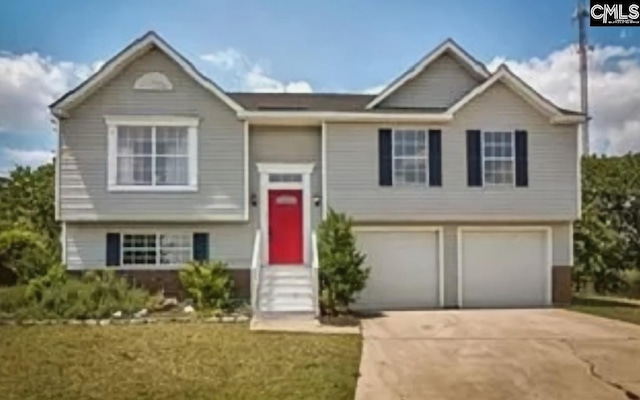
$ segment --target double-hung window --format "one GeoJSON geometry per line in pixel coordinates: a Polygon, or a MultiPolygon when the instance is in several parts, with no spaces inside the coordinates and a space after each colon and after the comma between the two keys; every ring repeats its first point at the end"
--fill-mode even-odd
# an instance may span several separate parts
{"type": "Polygon", "coordinates": [[[133,233],[131,234],[122,234],[122,265],[128,266],[171,265],[181,265],[192,259],[192,235],[185,233],[133,233]]]}
{"type": "Polygon", "coordinates": [[[179,117],[107,117],[109,141],[109,167],[108,176],[109,190],[156,190],[191,191],[197,189],[197,118],[179,117]]]}
{"type": "Polygon", "coordinates": [[[404,129],[398,129],[393,131],[393,185],[426,185],[428,181],[428,156],[426,136],[426,130],[404,129]]]}
{"type": "Polygon", "coordinates": [[[515,156],[513,132],[483,132],[483,159],[484,185],[514,185],[515,156]]]}

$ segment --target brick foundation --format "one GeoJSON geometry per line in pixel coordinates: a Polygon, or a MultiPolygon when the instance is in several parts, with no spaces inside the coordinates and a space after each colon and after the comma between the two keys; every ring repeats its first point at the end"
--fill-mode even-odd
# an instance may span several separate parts
{"type": "MultiPolygon", "coordinates": [[[[163,291],[166,297],[177,297],[182,299],[187,296],[182,287],[179,278],[177,270],[115,270],[117,274],[127,279],[132,285],[146,288],[153,293],[163,291]]],[[[250,299],[250,270],[246,269],[234,269],[229,271],[234,281],[234,286],[235,292],[234,297],[240,299],[250,299]]],[[[81,274],[81,271],[70,271],[70,273],[77,276],[81,274]]]]}
{"type": "Polygon", "coordinates": [[[572,291],[571,268],[570,266],[554,266],[552,272],[552,297],[554,305],[565,305],[570,303],[572,298],[572,291]]]}

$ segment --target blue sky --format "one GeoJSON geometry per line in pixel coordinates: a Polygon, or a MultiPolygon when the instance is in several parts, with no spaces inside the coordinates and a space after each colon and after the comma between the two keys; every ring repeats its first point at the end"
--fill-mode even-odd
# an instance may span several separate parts
{"type": "MultiPolygon", "coordinates": [[[[0,73],[3,59],[14,68],[18,58],[35,52],[41,58],[36,62],[55,69],[44,78],[35,75],[33,79],[55,80],[41,97],[55,97],[87,73],[75,69],[108,59],[135,38],[151,29],[155,30],[208,75],[225,88],[250,90],[243,77],[249,69],[259,66],[261,73],[278,82],[305,82],[316,91],[361,91],[376,87],[390,81],[447,37],[452,37],[481,61],[489,63],[500,57],[523,68],[524,76],[536,69],[531,59],[550,60],[550,55],[565,50],[575,41],[577,30],[571,19],[576,0],[460,0],[456,1],[382,0],[268,0],[151,1],[23,0],[2,2],[0,6],[0,73]],[[203,55],[217,54],[225,51],[241,56],[244,71],[238,71],[238,62],[225,68],[202,59],[203,55]],[[60,81],[56,67],[66,74],[71,67],[74,77],[60,81]]],[[[0,172],[16,160],[16,151],[43,151],[52,148],[55,139],[38,123],[14,123],[1,120],[14,117],[15,111],[9,116],[0,112],[0,172]]],[[[633,48],[640,45],[640,28],[590,28],[589,33],[591,42],[603,48],[633,48]]],[[[14,81],[8,101],[19,92],[14,81]]],[[[34,98],[25,102],[31,106],[43,102],[34,98]]],[[[21,79],[31,79],[29,73],[21,73],[21,79]]],[[[3,87],[0,75],[0,108],[3,87]]],[[[32,88],[25,96],[37,96],[32,88]]],[[[637,54],[633,53],[631,58],[637,62],[637,54]]]]}

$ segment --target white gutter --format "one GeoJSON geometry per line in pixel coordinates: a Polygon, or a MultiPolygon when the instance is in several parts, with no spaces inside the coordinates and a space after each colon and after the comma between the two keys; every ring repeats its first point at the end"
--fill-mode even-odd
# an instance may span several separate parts
{"type": "Polygon", "coordinates": [[[251,121],[258,121],[281,120],[285,119],[294,120],[305,120],[321,122],[323,121],[334,122],[449,122],[453,120],[453,115],[446,113],[429,114],[421,113],[383,113],[361,112],[332,112],[300,111],[240,111],[236,114],[239,118],[251,121]]]}

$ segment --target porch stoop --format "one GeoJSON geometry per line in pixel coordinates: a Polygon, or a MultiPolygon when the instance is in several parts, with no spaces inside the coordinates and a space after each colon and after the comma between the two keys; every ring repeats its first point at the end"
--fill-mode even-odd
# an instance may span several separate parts
{"type": "Polygon", "coordinates": [[[312,270],[307,266],[269,266],[261,268],[259,283],[256,316],[261,319],[283,318],[314,319],[315,315],[312,270]]]}

